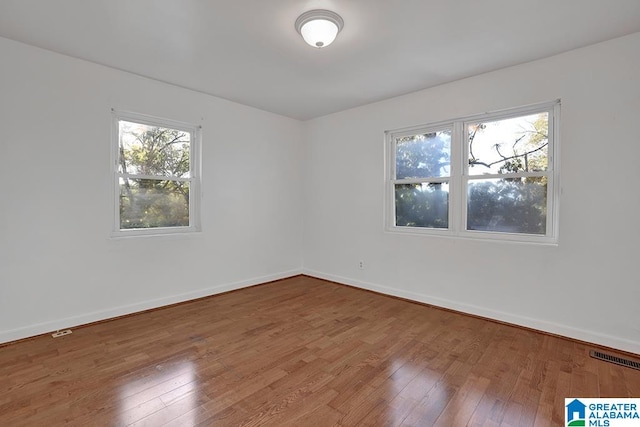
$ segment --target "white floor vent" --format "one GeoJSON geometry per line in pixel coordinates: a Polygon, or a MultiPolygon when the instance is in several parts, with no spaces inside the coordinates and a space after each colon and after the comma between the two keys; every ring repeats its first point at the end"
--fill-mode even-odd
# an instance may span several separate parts
{"type": "Polygon", "coordinates": [[[73,332],[69,329],[64,330],[54,332],[52,335],[53,338],[57,338],[63,336],[71,334],[73,332]]]}

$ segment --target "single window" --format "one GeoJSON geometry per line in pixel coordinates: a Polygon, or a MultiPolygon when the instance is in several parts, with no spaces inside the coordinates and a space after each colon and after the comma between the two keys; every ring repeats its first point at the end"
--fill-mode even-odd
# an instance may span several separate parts
{"type": "Polygon", "coordinates": [[[395,226],[441,228],[448,229],[449,215],[448,211],[451,140],[451,128],[440,128],[418,133],[394,136],[393,140],[395,163],[393,183],[394,187],[395,209],[395,226]]]}
{"type": "Polygon", "coordinates": [[[557,241],[558,181],[558,131],[559,101],[551,103],[458,119],[439,124],[387,132],[388,155],[387,178],[387,229],[393,231],[483,238],[551,243],[557,241]]]}
{"type": "Polygon", "coordinates": [[[197,231],[199,227],[198,221],[199,177],[197,168],[198,162],[198,128],[191,125],[129,113],[114,112],[114,147],[115,215],[114,234],[122,236],[129,235],[163,234],[181,232],[197,231]]]}

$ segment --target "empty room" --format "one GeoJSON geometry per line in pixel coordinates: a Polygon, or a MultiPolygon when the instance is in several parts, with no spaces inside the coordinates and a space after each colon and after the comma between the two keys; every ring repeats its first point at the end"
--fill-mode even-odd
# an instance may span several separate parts
{"type": "Polygon", "coordinates": [[[0,426],[640,426],[640,166],[640,2],[636,0],[491,1],[281,0],[0,0],[0,260],[0,426]]]}

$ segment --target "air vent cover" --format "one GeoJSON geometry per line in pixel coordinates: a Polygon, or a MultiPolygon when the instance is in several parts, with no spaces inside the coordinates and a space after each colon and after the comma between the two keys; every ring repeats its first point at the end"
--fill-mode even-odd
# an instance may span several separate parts
{"type": "Polygon", "coordinates": [[[603,353],[595,350],[590,350],[590,356],[594,358],[623,366],[634,369],[640,370],[640,362],[634,361],[603,353]]]}

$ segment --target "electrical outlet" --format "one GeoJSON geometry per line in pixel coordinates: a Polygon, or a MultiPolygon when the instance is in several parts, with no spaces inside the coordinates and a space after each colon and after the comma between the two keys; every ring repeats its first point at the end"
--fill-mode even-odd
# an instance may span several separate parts
{"type": "Polygon", "coordinates": [[[69,329],[65,329],[67,330],[57,331],[51,335],[53,336],[51,337],[55,338],[71,334],[73,332],[69,329]]]}
{"type": "Polygon", "coordinates": [[[364,270],[365,266],[364,265],[364,261],[362,260],[360,260],[358,265],[360,270],[364,270]]]}

